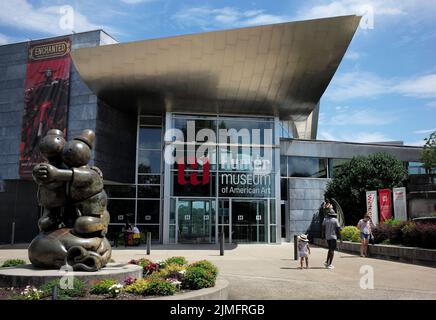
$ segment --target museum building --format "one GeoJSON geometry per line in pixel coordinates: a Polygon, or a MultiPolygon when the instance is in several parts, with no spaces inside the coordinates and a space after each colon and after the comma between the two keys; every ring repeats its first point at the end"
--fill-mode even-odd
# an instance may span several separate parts
{"type": "Polygon", "coordinates": [[[359,25],[360,17],[353,15],[177,36],[121,44],[102,30],[0,46],[0,243],[30,241],[38,231],[37,222],[42,210],[37,203],[37,186],[31,179],[31,168],[41,159],[36,146],[50,127],[64,130],[67,139],[72,139],[87,128],[96,132],[92,164],[103,171],[110,218],[110,236],[119,233],[127,221],[133,223],[143,232],[151,232],[153,241],[166,244],[187,243],[217,243],[219,230],[224,230],[227,243],[278,243],[291,240],[294,234],[307,232],[323,201],[325,188],[336,167],[354,156],[385,152],[396,156],[412,170],[419,165],[421,148],[405,146],[400,143],[358,143],[316,140],[321,98],[338,67],[359,25]],[[209,161],[187,161],[199,153],[209,161]]]}

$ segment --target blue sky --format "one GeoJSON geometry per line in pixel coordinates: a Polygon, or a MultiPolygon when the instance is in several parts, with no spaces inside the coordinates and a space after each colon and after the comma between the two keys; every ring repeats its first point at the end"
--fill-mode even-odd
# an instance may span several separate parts
{"type": "Polygon", "coordinates": [[[362,14],[364,18],[338,70],[321,101],[320,121],[317,139],[365,142],[395,140],[402,140],[411,145],[421,145],[424,137],[436,129],[436,18],[436,1],[420,0],[367,0],[303,0],[299,1],[287,0],[252,1],[146,0],[71,1],[51,0],[9,0],[0,2],[0,44],[41,38],[68,33],[103,28],[122,42],[190,33],[349,14],[362,14]],[[63,7],[68,4],[73,10],[74,20],[67,20],[63,7]]]}

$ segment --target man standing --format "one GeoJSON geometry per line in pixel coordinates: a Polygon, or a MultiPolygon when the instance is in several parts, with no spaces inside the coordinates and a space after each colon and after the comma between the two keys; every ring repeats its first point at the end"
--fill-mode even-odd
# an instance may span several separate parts
{"type": "Polygon", "coordinates": [[[334,267],[332,263],[334,256],[334,252],[337,247],[337,242],[338,236],[340,239],[340,232],[341,228],[337,219],[337,215],[332,208],[328,213],[324,220],[322,224],[322,228],[323,238],[327,239],[328,246],[328,250],[327,259],[324,265],[329,269],[333,269],[334,267]]]}

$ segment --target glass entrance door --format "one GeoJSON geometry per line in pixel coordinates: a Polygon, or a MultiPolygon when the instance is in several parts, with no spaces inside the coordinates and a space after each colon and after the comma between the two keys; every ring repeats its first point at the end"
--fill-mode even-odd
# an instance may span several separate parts
{"type": "Polygon", "coordinates": [[[215,227],[214,229],[214,216],[213,201],[209,200],[201,200],[179,199],[178,204],[178,243],[212,243],[214,240],[215,227]]]}
{"type": "Polygon", "coordinates": [[[232,241],[236,243],[254,243],[258,242],[261,243],[266,242],[266,229],[267,211],[268,209],[266,200],[232,200],[232,241]]]}

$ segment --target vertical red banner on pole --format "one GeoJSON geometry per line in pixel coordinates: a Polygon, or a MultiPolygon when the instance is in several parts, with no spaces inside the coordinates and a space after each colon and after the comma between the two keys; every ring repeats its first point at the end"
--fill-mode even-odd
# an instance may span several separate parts
{"type": "Polygon", "coordinates": [[[29,45],[27,66],[26,73],[24,101],[25,101],[21,136],[19,173],[21,178],[26,179],[31,178],[33,167],[42,160],[38,147],[40,139],[45,136],[48,130],[55,128],[62,130],[66,135],[67,125],[68,101],[69,95],[71,56],[70,58],[71,42],[70,38],[64,38],[53,41],[45,42],[34,42],[29,45]]]}
{"type": "Polygon", "coordinates": [[[392,218],[392,201],[391,190],[389,189],[379,189],[378,191],[379,195],[380,215],[380,223],[382,223],[386,220],[392,218]]]}

